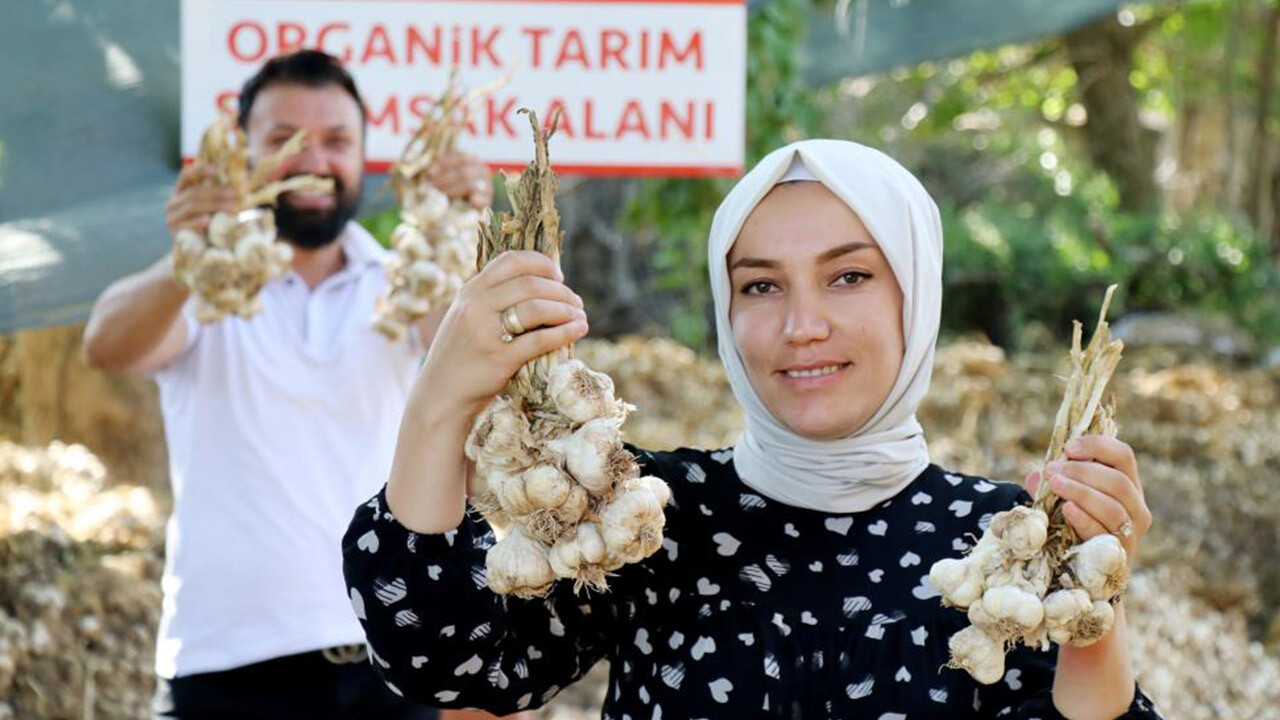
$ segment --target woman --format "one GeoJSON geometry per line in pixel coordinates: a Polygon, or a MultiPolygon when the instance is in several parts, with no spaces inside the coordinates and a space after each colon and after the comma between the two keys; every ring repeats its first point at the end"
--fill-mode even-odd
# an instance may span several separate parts
{"type": "MultiPolygon", "coordinates": [[[[583,308],[550,260],[515,252],[498,258],[469,283],[443,323],[405,414],[392,475],[384,492],[359,509],[345,540],[346,570],[353,604],[365,627],[376,662],[393,688],[430,704],[476,706],[501,713],[542,704],[604,657],[612,661],[605,718],[707,717],[884,718],[1159,718],[1134,683],[1121,611],[1114,630],[1094,647],[1011,653],[1003,681],[984,687],[961,671],[945,669],[948,638],[968,623],[963,613],[942,607],[926,576],[933,561],[959,555],[993,513],[1030,500],[1021,487],[946,472],[931,464],[915,411],[928,386],[940,314],[942,244],[937,208],[921,185],[893,159],[855,143],[821,140],[796,143],[771,153],[738,183],[717,212],[708,249],[721,357],[748,424],[734,449],[638,453],[644,473],[663,477],[672,488],[663,550],[613,577],[609,594],[576,596],[564,581],[544,600],[501,599],[484,588],[483,551],[494,542],[484,521],[464,516],[466,464],[462,446],[472,420],[524,362],[586,335],[583,308]],[[531,331],[503,343],[501,315],[510,307],[531,331]]],[[[1150,523],[1131,449],[1115,439],[1089,437],[1070,450],[1070,462],[1050,468],[1052,488],[1067,500],[1066,517],[1083,536],[1116,531],[1131,556],[1150,523]]]]}

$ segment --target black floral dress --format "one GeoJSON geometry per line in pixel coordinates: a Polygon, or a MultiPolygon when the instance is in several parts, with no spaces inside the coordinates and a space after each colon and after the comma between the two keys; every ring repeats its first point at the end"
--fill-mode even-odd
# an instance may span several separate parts
{"type": "MultiPolygon", "coordinates": [[[[672,488],[663,548],[644,562],[620,569],[606,594],[573,594],[572,583],[560,582],[546,598],[529,601],[495,596],[485,585],[484,552],[495,540],[484,520],[469,516],[458,529],[439,535],[418,535],[401,526],[388,512],[384,493],[359,508],[344,540],[345,572],[353,607],[365,627],[373,661],[393,690],[432,706],[481,708],[500,715],[542,705],[604,658],[612,664],[603,718],[639,720],[662,718],[852,718],[876,720],[939,718],[1061,718],[1050,700],[1056,653],[1018,649],[1008,657],[1004,679],[986,687],[963,671],[947,669],[947,638],[968,624],[963,612],[944,608],[926,578],[934,560],[960,555],[994,513],[1030,499],[1019,486],[950,473],[932,465],[898,495],[861,514],[830,514],[774,502],[745,486],[734,471],[731,452],[684,449],[667,453],[637,451],[645,474],[661,476],[672,488]]],[[[1149,700],[1139,691],[1123,718],[1160,718],[1149,700]]]]}

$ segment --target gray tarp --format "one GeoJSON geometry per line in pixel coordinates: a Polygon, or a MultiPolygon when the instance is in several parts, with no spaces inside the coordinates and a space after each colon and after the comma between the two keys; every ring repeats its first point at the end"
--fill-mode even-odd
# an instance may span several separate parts
{"type": "MultiPolygon", "coordinates": [[[[102,289],[114,279],[141,268],[162,254],[168,242],[163,227],[163,205],[178,168],[179,93],[178,0],[0,0],[0,235],[0,331],[81,321],[102,289]]],[[[830,10],[815,15],[804,55],[808,80],[819,85],[839,78],[1061,32],[1117,7],[1119,0],[851,0],[849,37],[838,36],[830,10]]],[[[751,0],[753,9],[769,0],[751,0]]]]}

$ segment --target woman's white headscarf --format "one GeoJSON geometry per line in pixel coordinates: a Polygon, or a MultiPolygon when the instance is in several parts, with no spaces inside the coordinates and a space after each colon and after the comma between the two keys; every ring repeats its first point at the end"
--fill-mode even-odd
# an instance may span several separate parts
{"type": "Polygon", "coordinates": [[[709,269],[715,305],[719,352],[735,395],[746,411],[746,428],[734,449],[735,468],[746,485],[773,499],[799,507],[842,513],[863,511],[895,495],[929,465],[928,447],[915,413],[930,383],[941,305],[942,230],[937,206],[917,179],[895,161],[879,151],[848,141],[806,140],[772,151],[741,179],[718,208],[713,221],[709,243],[709,269]],[[847,438],[831,441],[810,440],[795,433],[776,420],[760,400],[749,381],[730,326],[729,311],[732,294],[726,259],[748,215],[777,183],[801,179],[818,181],[854,210],[876,240],[893,271],[903,292],[902,321],[905,351],[901,370],[886,400],[863,426],[847,438]]]}

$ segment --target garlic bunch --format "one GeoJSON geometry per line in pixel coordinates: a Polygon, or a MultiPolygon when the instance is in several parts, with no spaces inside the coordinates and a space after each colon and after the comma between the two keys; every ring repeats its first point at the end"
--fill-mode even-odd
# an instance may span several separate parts
{"type": "MultiPolygon", "coordinates": [[[[929,582],[940,592],[944,604],[966,610],[970,626],[950,638],[951,667],[964,669],[981,683],[991,684],[1002,677],[1006,649],[1019,643],[1047,650],[1049,642],[1083,647],[1095,643],[1114,626],[1114,606],[1124,594],[1128,576],[1126,551],[1114,535],[1100,535],[1081,543],[1062,515],[1060,504],[1046,482],[1042,482],[1032,507],[1016,507],[994,515],[984,534],[965,558],[940,560],[931,567],[929,582]]],[[[1062,458],[1066,440],[1092,433],[1115,436],[1112,406],[1101,404],[1102,393],[1117,364],[1123,347],[1119,340],[1111,341],[1105,317],[1115,286],[1107,290],[1097,328],[1086,350],[1080,350],[1081,326],[1075,323],[1071,356],[1073,367],[1046,459],[1062,458]]]]}
{"type": "Polygon", "coordinates": [[[203,323],[217,322],[230,315],[250,317],[262,311],[260,290],[268,281],[285,274],[293,255],[290,245],[275,242],[274,215],[268,210],[250,209],[233,216],[222,213],[214,215],[209,225],[207,241],[191,230],[180,230],[175,239],[173,254],[174,274],[179,283],[193,291],[196,296],[196,318],[203,323]]]}
{"type": "Polygon", "coordinates": [[[384,265],[389,286],[387,292],[378,299],[373,322],[375,328],[394,341],[402,337],[409,326],[436,308],[448,307],[465,281],[476,273],[479,213],[466,203],[449,201],[444,193],[427,184],[422,191],[405,202],[418,203],[402,205],[401,222],[391,235],[391,252],[384,265]]]}
{"type": "MultiPolygon", "coordinates": [[[[470,502],[504,536],[487,557],[489,584],[496,593],[530,597],[547,593],[554,578],[573,580],[576,588],[607,589],[607,574],[652,555],[661,545],[669,489],[660,478],[640,477],[637,461],[622,445],[620,429],[629,407],[614,396],[614,383],[608,375],[591,370],[566,348],[528,363],[477,418],[466,442],[466,456],[476,464],[470,502]]],[[[546,142],[555,127],[543,135],[531,113],[538,154],[519,179],[508,183],[514,214],[480,228],[482,258],[486,262],[507,249],[536,250],[557,258],[561,239],[553,200],[556,182],[547,159],[546,142]]]]}
{"type": "Polygon", "coordinates": [[[235,214],[217,213],[211,218],[205,236],[185,228],[176,233],[173,250],[173,271],[176,282],[196,294],[196,318],[203,323],[218,322],[230,315],[248,318],[262,311],[259,292],[267,282],[282,275],[288,270],[293,254],[290,245],[276,242],[276,226],[273,211],[259,206],[274,202],[279,195],[294,190],[333,191],[333,181],[311,176],[295,176],[279,182],[268,182],[268,178],[282,165],[285,159],[303,149],[305,131],[299,131],[278,151],[251,170],[244,134],[225,113],[203,134],[198,161],[215,169],[215,176],[211,184],[232,189],[238,210],[235,214]]]}
{"type": "Polygon", "coordinates": [[[409,326],[436,308],[448,307],[465,281],[477,272],[477,249],[480,212],[466,202],[452,201],[428,180],[427,171],[438,159],[454,151],[458,135],[466,120],[467,105],[475,96],[461,97],[456,90],[456,79],[452,76],[441,98],[424,117],[422,124],[409,141],[391,170],[393,186],[397,193],[401,221],[391,235],[391,253],[385,264],[389,290],[378,299],[373,320],[374,327],[393,341],[402,338],[409,326]]]}

